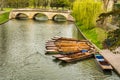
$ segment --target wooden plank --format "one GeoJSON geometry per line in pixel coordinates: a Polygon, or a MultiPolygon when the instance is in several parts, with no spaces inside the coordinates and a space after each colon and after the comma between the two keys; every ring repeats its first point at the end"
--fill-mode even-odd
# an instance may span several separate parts
{"type": "Polygon", "coordinates": [[[119,63],[120,58],[120,54],[115,54],[113,53],[109,50],[101,50],[100,54],[101,53],[102,56],[103,54],[104,58],[106,58],[116,71],[120,76],[120,61],[119,63]]]}

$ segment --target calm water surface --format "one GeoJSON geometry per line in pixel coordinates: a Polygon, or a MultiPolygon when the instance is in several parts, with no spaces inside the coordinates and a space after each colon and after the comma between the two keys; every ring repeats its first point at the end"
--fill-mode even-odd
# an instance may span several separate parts
{"type": "Polygon", "coordinates": [[[57,23],[52,21],[40,22],[32,20],[10,20],[10,21],[2,25],[0,25],[0,80],[120,80],[120,78],[115,74],[117,73],[112,72],[112,76],[111,74],[106,74],[102,73],[98,67],[96,65],[94,61],[94,59],[90,59],[82,61],[76,62],[77,63],[66,64],[60,61],[55,60],[53,57],[44,55],[45,53],[45,42],[50,39],[50,38],[55,36],[72,37],[82,39],[80,38],[82,37],[77,35],[79,34],[74,24],[69,22],[57,23]]]}

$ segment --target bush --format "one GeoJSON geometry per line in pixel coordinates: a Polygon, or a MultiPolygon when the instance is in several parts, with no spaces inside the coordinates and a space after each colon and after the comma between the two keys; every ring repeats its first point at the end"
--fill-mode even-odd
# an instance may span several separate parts
{"type": "Polygon", "coordinates": [[[73,5],[73,15],[77,22],[79,22],[80,25],[84,25],[85,30],[86,29],[90,29],[94,27],[95,27],[96,21],[96,20],[98,16],[102,11],[102,2],[94,0],[76,0],[73,5]]]}
{"type": "Polygon", "coordinates": [[[7,13],[0,14],[0,24],[5,22],[9,20],[9,12],[5,12],[7,13]]]}

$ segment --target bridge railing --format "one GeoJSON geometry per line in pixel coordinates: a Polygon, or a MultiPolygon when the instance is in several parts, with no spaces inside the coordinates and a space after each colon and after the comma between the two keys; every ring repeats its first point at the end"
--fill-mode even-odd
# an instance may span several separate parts
{"type": "Polygon", "coordinates": [[[59,10],[47,9],[13,9],[12,12],[20,12],[18,11],[23,12],[51,12],[64,13],[71,13],[71,11],[69,10],[59,10]]]}

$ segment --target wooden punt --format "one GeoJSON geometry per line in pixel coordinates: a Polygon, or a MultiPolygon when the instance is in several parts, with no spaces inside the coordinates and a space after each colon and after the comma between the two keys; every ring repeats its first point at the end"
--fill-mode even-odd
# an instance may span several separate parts
{"type": "Polygon", "coordinates": [[[49,41],[51,42],[46,42],[46,44],[55,44],[55,42],[53,41],[49,41]]]}
{"type": "Polygon", "coordinates": [[[55,54],[60,53],[58,51],[53,49],[54,50],[46,50],[46,53],[44,54],[55,54]]]}
{"type": "Polygon", "coordinates": [[[76,44],[58,44],[55,46],[62,47],[69,47],[74,46],[74,47],[78,45],[76,44]]]}
{"type": "Polygon", "coordinates": [[[44,45],[46,46],[49,45],[47,46],[52,45],[56,45],[53,43],[48,43],[44,45]]]}
{"type": "Polygon", "coordinates": [[[77,47],[61,47],[57,50],[61,52],[67,53],[72,52],[70,53],[78,52],[81,50],[77,47]]]}
{"type": "Polygon", "coordinates": [[[90,42],[87,40],[78,40],[73,38],[69,38],[56,36],[50,39],[53,39],[51,40],[60,41],[77,41],[86,42],[90,42]]]}
{"type": "Polygon", "coordinates": [[[61,37],[52,37],[54,38],[50,38],[53,40],[57,40],[61,37]]]}
{"type": "Polygon", "coordinates": [[[52,56],[56,58],[61,58],[66,56],[68,55],[57,54],[52,56]]]}
{"type": "Polygon", "coordinates": [[[55,44],[64,43],[64,44],[67,43],[71,43],[74,44],[72,43],[76,44],[78,42],[76,41],[71,41],[59,40],[61,41],[56,41],[55,44]]]}
{"type": "Polygon", "coordinates": [[[77,39],[71,38],[59,37],[61,38],[52,38],[52,40],[61,40],[72,41],[79,41],[77,39]]]}
{"type": "Polygon", "coordinates": [[[82,41],[74,39],[75,38],[71,38],[59,37],[53,37],[51,41],[50,39],[47,43],[46,41],[46,49],[49,50],[45,52],[53,53],[51,52],[55,53],[54,52],[67,54],[70,53],[81,52],[79,51],[83,49],[90,50],[91,48],[91,46],[90,46],[88,41],[86,40],[82,40],[82,41]]]}
{"type": "Polygon", "coordinates": [[[47,43],[46,47],[56,47],[56,45],[54,44],[50,44],[52,45],[48,44],[47,43]]]}
{"type": "Polygon", "coordinates": [[[73,42],[75,41],[71,42],[67,41],[69,42],[55,42],[56,47],[57,46],[61,46],[65,47],[70,46],[76,46],[86,48],[90,48],[91,46],[87,44],[89,43],[83,42],[73,42]]]}
{"type": "Polygon", "coordinates": [[[98,54],[94,54],[95,59],[98,64],[103,71],[109,71],[107,70],[111,71],[113,69],[109,62],[104,58],[101,54],[97,53],[98,54]]]}
{"type": "Polygon", "coordinates": [[[77,52],[66,54],[57,54],[53,55],[53,57],[58,58],[67,57],[76,56],[80,54],[84,54],[79,52],[81,51],[77,52]]]}
{"type": "Polygon", "coordinates": [[[58,50],[58,47],[46,47],[47,50],[58,50]]]}
{"type": "Polygon", "coordinates": [[[84,53],[80,53],[79,51],[79,53],[72,55],[67,56],[60,58],[57,59],[67,62],[71,62],[81,60],[92,57],[92,54],[88,53],[89,52],[84,53]]]}
{"type": "Polygon", "coordinates": [[[49,40],[45,43],[51,42],[55,42],[57,40],[49,40]]]}

